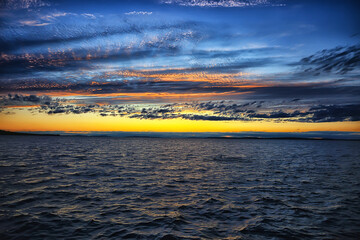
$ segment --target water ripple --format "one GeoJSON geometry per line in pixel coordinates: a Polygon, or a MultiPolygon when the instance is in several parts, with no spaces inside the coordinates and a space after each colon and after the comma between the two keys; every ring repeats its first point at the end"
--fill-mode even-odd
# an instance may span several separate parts
{"type": "Polygon", "coordinates": [[[356,239],[360,233],[360,151],[359,142],[334,141],[233,140],[209,139],[132,139],[110,138],[11,136],[0,136],[0,239],[152,239],[163,240],[186,239],[356,239]]]}

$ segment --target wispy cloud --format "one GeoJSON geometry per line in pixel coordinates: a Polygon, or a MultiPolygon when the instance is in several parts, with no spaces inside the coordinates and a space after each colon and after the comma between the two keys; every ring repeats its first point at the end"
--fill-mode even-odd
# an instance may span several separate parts
{"type": "Polygon", "coordinates": [[[294,65],[300,65],[302,70],[306,74],[318,75],[326,73],[334,73],[343,75],[356,69],[360,70],[360,45],[346,46],[340,46],[335,48],[329,49],[325,49],[314,54],[308,57],[301,59],[302,60],[294,65]]]}
{"type": "Polygon", "coordinates": [[[29,26],[37,26],[35,27],[45,26],[50,24],[52,23],[46,22],[40,22],[37,20],[21,20],[18,22],[22,25],[29,26]]]}
{"type": "Polygon", "coordinates": [[[58,21],[59,21],[59,18],[72,17],[82,17],[90,19],[96,19],[96,16],[88,13],[80,14],[69,12],[49,12],[51,13],[41,14],[37,16],[33,16],[31,17],[36,19],[34,20],[19,20],[20,25],[33,26],[44,26],[48,25],[53,24],[58,21]]]}
{"type": "Polygon", "coordinates": [[[233,7],[244,7],[265,6],[284,6],[284,4],[276,3],[270,0],[162,0],[161,3],[168,4],[174,4],[182,6],[193,7],[228,7],[226,8],[233,7]]]}
{"type": "Polygon", "coordinates": [[[48,2],[40,0],[2,0],[0,3],[0,8],[17,10],[18,9],[26,9],[42,7],[46,6],[50,6],[50,4],[48,2]]]}
{"type": "Polygon", "coordinates": [[[82,16],[92,19],[96,19],[96,16],[93,14],[88,13],[85,13],[81,14],[82,16]]]}
{"type": "MultiPolygon", "coordinates": [[[[1,68],[0,72],[9,74],[14,73],[18,73],[33,72],[38,70],[45,71],[50,71],[63,70],[67,67],[71,69],[82,68],[92,68],[92,63],[96,63],[105,62],[111,60],[127,62],[132,60],[141,59],[149,59],[150,57],[171,56],[180,51],[184,42],[188,40],[193,40],[199,37],[197,34],[191,31],[180,29],[176,31],[165,31],[155,34],[129,38],[121,43],[111,43],[99,41],[97,47],[87,48],[78,47],[74,49],[70,48],[66,48],[54,49],[48,48],[46,52],[37,53],[7,54],[4,53],[0,55],[0,62],[1,68]]],[[[89,38],[96,38],[89,32],[83,35],[66,37],[58,36],[48,39],[39,39],[19,41],[29,46],[57,44],[64,44],[68,41],[72,41],[81,40],[89,38]]],[[[137,29],[131,28],[114,29],[114,33],[110,33],[106,31],[98,33],[97,38],[117,33],[122,34],[137,33],[137,29]]],[[[13,43],[9,41],[2,45],[4,52],[13,50],[13,43]]],[[[26,24],[38,24],[35,22],[29,22],[26,24]]]]}
{"type": "Polygon", "coordinates": [[[54,12],[56,13],[51,13],[41,16],[40,18],[47,21],[54,21],[56,18],[63,17],[71,15],[76,15],[76,14],[68,12],[54,12]]]}
{"type": "MultiPolygon", "coordinates": [[[[21,27],[17,26],[15,31],[11,26],[3,26],[0,41],[0,51],[3,53],[9,53],[24,48],[31,54],[33,48],[37,48],[36,52],[39,52],[39,48],[46,51],[50,48],[61,49],[61,51],[67,51],[74,48],[74,42],[76,47],[89,50],[100,47],[104,45],[111,45],[116,49],[128,49],[133,47],[136,42],[146,45],[146,42],[156,42],[169,40],[168,45],[178,42],[182,39],[189,39],[193,38],[195,41],[201,38],[199,23],[195,22],[179,22],[166,24],[158,23],[149,23],[145,24],[130,20],[118,19],[117,24],[108,25],[97,19],[86,19],[92,16],[87,13],[87,16],[66,12],[57,12],[53,13],[42,14],[33,18],[28,18],[16,21],[21,21],[21,27]],[[35,29],[27,27],[30,25],[45,26],[45,24],[50,26],[35,29]],[[56,20],[66,20],[65,17],[68,18],[66,23],[56,20]],[[69,24],[73,21],[77,21],[77,24],[69,24]],[[95,41],[99,38],[103,41],[95,41]]],[[[110,53],[113,50],[109,49],[110,53]]]]}
{"type": "Polygon", "coordinates": [[[131,11],[133,12],[128,12],[124,14],[126,15],[150,15],[154,12],[140,11],[131,11]]]}

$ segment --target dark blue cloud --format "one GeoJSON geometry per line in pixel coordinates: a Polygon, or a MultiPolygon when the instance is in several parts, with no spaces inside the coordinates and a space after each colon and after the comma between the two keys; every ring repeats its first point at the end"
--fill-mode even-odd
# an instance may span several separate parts
{"type": "Polygon", "coordinates": [[[48,105],[53,101],[51,97],[45,96],[30,95],[12,94],[7,94],[9,95],[0,97],[0,107],[12,106],[17,105],[36,105],[40,104],[44,105],[48,105]]]}
{"type": "Polygon", "coordinates": [[[308,57],[301,59],[298,64],[302,67],[303,72],[307,74],[319,75],[325,73],[335,73],[343,75],[354,70],[360,70],[360,45],[354,45],[347,47],[341,47],[341,46],[331,49],[325,49],[314,54],[308,57]]]}
{"type": "Polygon", "coordinates": [[[360,104],[352,104],[350,105],[326,105],[314,106],[309,109],[309,113],[313,115],[312,116],[303,120],[310,122],[330,122],[353,121],[360,121],[360,104]]]}

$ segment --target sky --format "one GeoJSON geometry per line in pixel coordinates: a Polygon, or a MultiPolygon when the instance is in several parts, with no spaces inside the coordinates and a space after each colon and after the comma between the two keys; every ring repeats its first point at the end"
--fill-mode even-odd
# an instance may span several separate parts
{"type": "Polygon", "coordinates": [[[2,130],[26,132],[95,133],[111,132],[162,133],[196,133],[206,136],[244,136],[248,133],[258,136],[282,136],[296,133],[314,137],[341,136],[345,138],[360,138],[360,5],[359,1],[279,0],[154,0],[143,1],[91,0],[87,1],[5,0],[0,2],[0,125],[2,130]]]}

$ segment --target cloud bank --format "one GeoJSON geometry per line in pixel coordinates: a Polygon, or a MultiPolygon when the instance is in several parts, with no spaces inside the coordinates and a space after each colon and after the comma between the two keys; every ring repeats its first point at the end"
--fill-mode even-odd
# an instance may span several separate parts
{"type": "Polygon", "coordinates": [[[9,95],[0,99],[0,105],[2,108],[9,107],[23,107],[28,105],[34,106],[37,111],[46,113],[50,115],[59,114],[78,114],[95,113],[105,117],[109,116],[116,117],[125,117],[141,119],[177,119],[211,121],[261,121],[306,122],[332,122],[355,121],[360,121],[360,104],[334,105],[314,105],[302,110],[292,110],[297,105],[290,105],[294,102],[298,102],[298,100],[291,100],[286,108],[283,102],[283,107],[277,110],[269,110],[275,107],[273,102],[257,101],[249,102],[242,104],[237,104],[230,101],[179,103],[147,106],[134,104],[122,105],[77,104],[65,99],[55,99],[45,96],[9,94],[9,95]]]}

